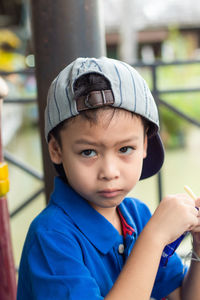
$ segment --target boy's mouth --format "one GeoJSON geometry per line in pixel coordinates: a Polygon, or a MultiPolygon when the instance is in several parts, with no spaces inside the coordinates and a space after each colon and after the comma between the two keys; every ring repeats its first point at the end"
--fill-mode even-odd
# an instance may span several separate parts
{"type": "Polygon", "coordinates": [[[106,198],[110,198],[118,196],[122,191],[121,189],[104,189],[106,190],[102,190],[97,193],[106,198]]]}

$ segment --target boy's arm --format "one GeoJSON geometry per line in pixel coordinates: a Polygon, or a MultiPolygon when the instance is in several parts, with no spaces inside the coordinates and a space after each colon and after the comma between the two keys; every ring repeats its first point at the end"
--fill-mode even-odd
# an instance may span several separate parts
{"type": "MultiPolygon", "coordinates": [[[[123,297],[127,300],[137,299],[144,300],[148,300],[150,297],[159,265],[162,252],[166,244],[168,244],[179,237],[182,233],[191,229],[198,225],[197,214],[195,207],[195,202],[182,193],[181,195],[169,196],[162,200],[161,203],[150,220],[147,224],[137,241],[127,262],[112,289],[105,299],[109,300],[113,299],[117,300],[123,297]]],[[[169,295],[169,300],[180,300],[180,294],[178,289],[169,295]]],[[[194,299],[190,297],[189,300],[194,299]]]]}
{"type": "MultiPolygon", "coordinates": [[[[200,297],[200,261],[191,260],[191,264],[187,274],[183,282],[183,285],[181,289],[181,293],[182,297],[181,299],[186,300],[191,300],[189,299],[198,300],[200,297]]],[[[200,232],[197,232],[193,233],[193,249],[199,258],[200,256],[200,232]]],[[[195,231],[199,231],[200,230],[199,226],[198,226],[195,231]]],[[[193,257],[195,259],[194,254],[193,257]]]]}
{"type": "MultiPolygon", "coordinates": [[[[185,276],[182,287],[176,290],[168,296],[168,300],[188,300],[192,299],[194,300],[198,300],[200,296],[200,283],[199,285],[200,279],[200,261],[191,260],[190,268],[189,269],[186,276],[185,276]]],[[[200,257],[200,234],[199,232],[200,228],[198,225],[195,230],[197,232],[193,233],[193,249],[198,257],[200,257]]],[[[193,254],[192,257],[193,259],[197,259],[196,258],[193,254]]]]}
{"type": "Polygon", "coordinates": [[[150,228],[146,226],[135,244],[133,250],[128,259],[127,262],[110,292],[106,297],[105,300],[109,300],[113,299],[118,300],[124,299],[128,300],[135,299],[149,300],[151,295],[152,290],[157,272],[160,260],[161,255],[165,244],[160,243],[156,237],[152,234],[150,228]]]}
{"type": "Polygon", "coordinates": [[[181,298],[181,288],[178,288],[172,292],[167,298],[169,300],[180,300],[181,298]]]}

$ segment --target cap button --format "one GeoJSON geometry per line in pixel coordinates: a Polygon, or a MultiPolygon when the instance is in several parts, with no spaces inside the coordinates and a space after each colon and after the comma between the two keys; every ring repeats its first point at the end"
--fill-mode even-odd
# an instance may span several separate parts
{"type": "Polygon", "coordinates": [[[118,250],[119,254],[123,254],[124,252],[124,244],[119,244],[118,250]]]}

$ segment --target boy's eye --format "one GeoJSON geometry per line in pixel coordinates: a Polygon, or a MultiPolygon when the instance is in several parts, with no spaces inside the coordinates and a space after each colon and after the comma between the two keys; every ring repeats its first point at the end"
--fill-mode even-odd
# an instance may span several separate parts
{"type": "Polygon", "coordinates": [[[119,149],[120,153],[126,154],[130,154],[132,152],[133,148],[134,147],[126,146],[121,148],[120,147],[120,151],[119,149]]]}
{"type": "Polygon", "coordinates": [[[87,150],[83,150],[81,153],[82,156],[87,157],[94,157],[96,155],[96,151],[91,149],[85,149],[87,150]]]}

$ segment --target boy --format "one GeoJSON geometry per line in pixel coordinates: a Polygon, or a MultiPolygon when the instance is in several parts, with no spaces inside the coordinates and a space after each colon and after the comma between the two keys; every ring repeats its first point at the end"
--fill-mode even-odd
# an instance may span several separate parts
{"type": "Polygon", "coordinates": [[[151,176],[158,172],[163,163],[164,155],[162,143],[158,133],[159,123],[157,109],[152,96],[145,82],[133,68],[122,62],[104,57],[99,59],[91,58],[78,58],[63,70],[53,82],[49,90],[45,118],[45,133],[48,144],[50,156],[60,176],[55,179],[55,186],[49,205],[32,223],[24,246],[19,273],[18,300],[68,299],[72,300],[121,299],[143,300],[152,297],[159,300],[166,296],[170,300],[186,299],[191,300],[200,299],[200,266],[199,259],[193,261],[187,275],[179,258],[176,253],[170,258],[166,267],[160,267],[160,259],[165,246],[175,240],[186,231],[193,231],[193,244],[195,253],[200,255],[199,225],[199,214],[196,208],[200,206],[200,197],[195,201],[185,194],[170,195],[164,198],[152,217],[145,204],[136,199],[125,198],[128,192],[136,185],[137,181],[151,176]]]}

